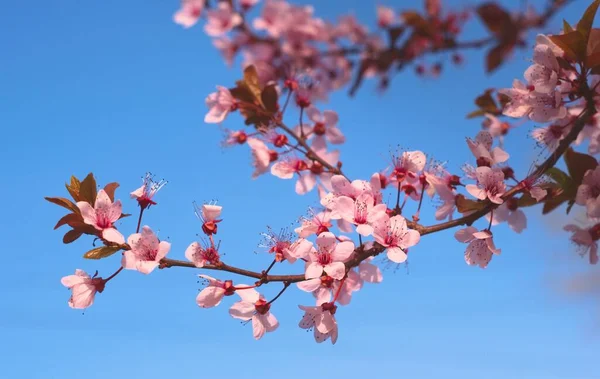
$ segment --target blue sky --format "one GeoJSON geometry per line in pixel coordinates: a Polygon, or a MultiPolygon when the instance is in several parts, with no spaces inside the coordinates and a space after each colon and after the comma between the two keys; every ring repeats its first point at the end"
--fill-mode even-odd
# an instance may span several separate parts
{"type": "MultiPolygon", "coordinates": [[[[561,210],[542,219],[538,210],[528,210],[529,228],[517,237],[504,225],[494,229],[496,243],[503,251],[486,270],[466,266],[463,259],[464,246],[454,240],[452,231],[425,237],[411,253],[409,268],[385,268],[383,284],[366,286],[347,307],[338,310],[340,337],[336,345],[314,343],[313,337],[297,327],[301,314],[295,305],[312,303],[312,296],[293,289],[276,302],[272,310],[282,326],[256,343],[250,329],[227,315],[229,300],[216,309],[202,310],[195,305],[198,271],[189,269],[161,270],[148,276],[128,271],[113,279],[85,315],[66,306],[69,293],[60,283],[60,278],[78,268],[108,276],[119,264],[117,256],[100,262],[83,260],[80,256],[92,246],[88,238],[64,247],[61,232],[51,230],[64,211],[44,201],[43,196],[65,196],[63,184],[72,173],[81,177],[93,170],[100,183],[119,181],[123,186],[117,193],[131,213],[137,210],[127,194],[140,185],[140,177],[148,170],[170,180],[144,221],[172,244],[171,258],[183,258],[184,250],[200,230],[190,203],[217,199],[224,208],[219,234],[226,262],[260,271],[271,261],[257,246],[267,224],[277,228],[290,225],[316,201],[315,193],[301,198],[293,193],[293,183],[266,176],[252,182],[248,151],[244,148],[223,150],[220,146],[222,135],[217,126],[203,124],[204,98],[218,84],[229,86],[240,74],[239,68],[227,68],[199,27],[187,31],[170,22],[178,1],[59,1],[7,2],[1,15],[0,121],[6,138],[0,153],[4,185],[0,187],[2,204],[3,267],[1,271],[0,334],[1,376],[8,378],[188,378],[207,377],[240,378],[331,376],[362,377],[469,378],[585,379],[600,378],[596,364],[598,347],[597,303],[560,295],[559,280],[586,269],[584,260],[578,258],[561,229],[568,219],[561,210]]],[[[381,95],[368,82],[352,100],[343,92],[336,93],[324,108],[337,110],[347,142],[341,150],[345,171],[351,178],[364,178],[387,165],[390,151],[397,147],[423,150],[457,170],[470,156],[463,139],[479,131],[479,120],[465,121],[474,97],[488,87],[507,86],[525,70],[530,51],[519,51],[511,61],[490,77],[483,73],[481,52],[468,52],[464,67],[447,69],[439,79],[419,79],[409,71],[396,76],[389,91],[381,95]]],[[[532,125],[523,125],[507,139],[512,164],[522,176],[539,153],[528,134],[532,125]]],[[[373,2],[333,0],[316,5],[317,14],[330,20],[348,9],[373,24],[373,2]]],[[[578,0],[561,14],[575,23],[587,2],[578,0]]],[[[126,233],[136,228],[133,219],[118,225],[126,233]]],[[[301,268],[284,265],[273,272],[298,272],[301,268]]],[[[469,23],[469,36],[482,30],[477,22],[469,23]]],[[[238,117],[224,123],[232,129],[241,127],[238,117]]],[[[279,288],[264,289],[271,297],[279,288]]],[[[451,2],[456,9],[467,2],[451,2]]],[[[557,31],[561,18],[553,19],[557,31]]]]}

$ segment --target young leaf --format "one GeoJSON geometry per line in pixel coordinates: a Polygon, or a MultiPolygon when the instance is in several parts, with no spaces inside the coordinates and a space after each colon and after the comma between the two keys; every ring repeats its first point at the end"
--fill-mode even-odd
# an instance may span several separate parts
{"type": "Polygon", "coordinates": [[[561,188],[566,189],[567,185],[571,184],[572,180],[566,173],[556,167],[552,167],[545,172],[545,176],[546,175],[555,181],[561,188]]]}
{"type": "Polygon", "coordinates": [[[75,213],[80,213],[79,209],[74,203],[69,200],[65,198],[59,197],[45,197],[45,200],[70,210],[74,212],[75,213]]]}
{"type": "Polygon", "coordinates": [[[489,51],[486,58],[486,72],[491,73],[501,65],[508,54],[512,51],[513,47],[512,45],[507,45],[503,43],[498,45],[491,49],[489,51]]]}
{"type": "Polygon", "coordinates": [[[274,84],[267,86],[263,89],[261,94],[261,98],[264,105],[267,110],[273,113],[278,112],[278,94],[276,88],[274,84]]]}
{"type": "Polygon", "coordinates": [[[510,14],[498,5],[495,3],[490,2],[480,5],[477,9],[477,13],[490,32],[499,37],[503,36],[506,32],[508,27],[513,24],[510,14]]]}
{"type": "Polygon", "coordinates": [[[574,186],[577,187],[582,183],[583,178],[585,174],[588,170],[593,170],[598,164],[595,158],[589,155],[581,153],[575,152],[571,147],[564,153],[564,159],[569,173],[573,181],[574,186]]]}
{"type": "Polygon", "coordinates": [[[87,252],[83,255],[84,258],[89,259],[100,259],[108,257],[112,255],[118,251],[122,249],[121,248],[116,246],[103,246],[101,247],[95,248],[87,252]]]}
{"type": "Polygon", "coordinates": [[[79,238],[83,233],[77,230],[70,230],[70,231],[66,233],[63,237],[63,242],[64,244],[68,244],[71,243],[79,238]]]}
{"type": "Polygon", "coordinates": [[[86,176],[86,178],[81,182],[79,195],[82,201],[85,201],[94,206],[97,194],[97,186],[96,181],[92,173],[91,173],[86,176]]]}
{"type": "Polygon", "coordinates": [[[66,224],[68,224],[72,226],[71,224],[78,223],[82,223],[83,221],[81,215],[75,213],[71,213],[62,217],[57,223],[54,228],[55,230],[60,227],[66,224]]]}
{"type": "Polygon", "coordinates": [[[586,10],[583,16],[577,25],[577,31],[583,36],[583,40],[586,46],[588,41],[593,22],[598,8],[600,4],[600,0],[595,0],[586,10]]]}
{"type": "Polygon", "coordinates": [[[573,31],[573,29],[567,21],[563,19],[563,29],[564,33],[567,33],[573,31]]]}
{"type": "Polygon", "coordinates": [[[583,36],[578,30],[576,30],[560,35],[553,35],[548,37],[564,51],[566,56],[570,59],[576,61],[584,61],[586,54],[587,43],[583,36]]]}
{"type": "Polygon", "coordinates": [[[552,211],[570,199],[570,195],[565,192],[558,190],[556,194],[552,195],[553,196],[548,195],[549,197],[544,201],[544,205],[542,210],[542,214],[546,214],[552,211]]]}
{"type": "Polygon", "coordinates": [[[119,187],[119,183],[115,182],[113,182],[105,185],[104,190],[112,201],[114,202],[114,200],[115,190],[119,187]]]}
{"type": "Polygon", "coordinates": [[[65,184],[67,190],[70,194],[74,200],[76,202],[81,200],[80,195],[79,197],[80,187],[80,182],[75,176],[71,176],[70,183],[71,184],[65,184]]]}
{"type": "Polygon", "coordinates": [[[463,194],[458,194],[455,199],[455,204],[456,202],[457,209],[460,213],[464,213],[472,211],[476,211],[482,209],[486,206],[486,202],[476,201],[470,200],[465,198],[463,194]]]}

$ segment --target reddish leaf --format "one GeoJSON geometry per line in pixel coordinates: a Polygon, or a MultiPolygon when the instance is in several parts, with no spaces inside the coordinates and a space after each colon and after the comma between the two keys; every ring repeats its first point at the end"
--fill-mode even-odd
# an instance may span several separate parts
{"type": "Polygon", "coordinates": [[[583,36],[579,31],[575,30],[561,35],[553,35],[548,37],[563,50],[568,58],[575,61],[582,61],[585,59],[587,43],[583,36]]]}
{"type": "Polygon", "coordinates": [[[71,184],[65,184],[67,190],[76,202],[82,200],[79,196],[80,188],[80,182],[75,176],[71,176],[70,183],[71,184]]]}
{"type": "Polygon", "coordinates": [[[486,71],[489,73],[493,71],[499,67],[503,62],[507,55],[509,55],[512,50],[512,45],[500,44],[490,50],[487,55],[486,60],[486,71]]]}
{"type": "Polygon", "coordinates": [[[585,64],[587,68],[593,68],[600,65],[600,52],[597,52],[593,54],[586,57],[585,64]]]}
{"type": "Polygon", "coordinates": [[[507,33],[509,26],[513,24],[510,14],[498,5],[499,4],[489,2],[491,3],[484,3],[477,8],[477,13],[483,22],[490,31],[498,37],[502,37],[507,33]]]}
{"type": "Polygon", "coordinates": [[[119,187],[119,183],[115,182],[113,182],[105,185],[104,190],[112,201],[114,202],[115,190],[119,187]]]}
{"type": "Polygon", "coordinates": [[[261,94],[261,98],[266,110],[270,111],[272,113],[278,112],[278,94],[276,88],[277,87],[273,84],[265,87],[261,94]]]}
{"type": "Polygon", "coordinates": [[[85,201],[94,206],[97,194],[97,186],[96,181],[92,173],[91,173],[86,176],[86,178],[81,182],[79,195],[82,201],[85,201]]]}
{"type": "Polygon", "coordinates": [[[79,209],[74,203],[69,200],[65,198],[59,197],[45,197],[46,200],[50,202],[63,207],[72,211],[76,213],[80,213],[79,209]]]}
{"type": "Polygon", "coordinates": [[[54,228],[55,230],[60,227],[66,224],[68,224],[72,226],[72,224],[79,223],[83,222],[81,215],[75,213],[71,213],[62,217],[57,223],[54,228]]]}
{"type": "Polygon", "coordinates": [[[598,8],[600,4],[600,0],[596,0],[588,6],[581,19],[578,23],[576,28],[578,32],[580,32],[583,38],[587,47],[587,42],[589,38],[592,27],[593,22],[598,8]]]}
{"type": "Polygon", "coordinates": [[[63,237],[63,243],[67,244],[71,243],[79,238],[83,233],[79,231],[75,230],[70,230],[70,231],[66,233],[63,237]]]}
{"type": "Polygon", "coordinates": [[[112,255],[121,249],[120,247],[112,246],[104,246],[96,248],[95,248],[87,252],[83,255],[84,258],[89,259],[100,259],[108,257],[112,255]]]}
{"type": "Polygon", "coordinates": [[[547,198],[544,202],[542,213],[544,215],[552,211],[564,203],[569,200],[570,196],[566,193],[561,190],[559,190],[556,194],[547,198]]]}
{"type": "Polygon", "coordinates": [[[388,34],[390,41],[390,46],[394,46],[397,40],[401,37],[405,30],[406,29],[402,26],[396,26],[398,27],[393,27],[388,29],[388,34]]]}
{"type": "Polygon", "coordinates": [[[575,152],[571,147],[564,153],[564,158],[569,174],[573,180],[574,187],[578,187],[582,182],[583,178],[585,174],[588,170],[593,170],[598,164],[597,160],[593,157],[589,155],[581,153],[575,152]]]}
{"type": "Polygon", "coordinates": [[[465,198],[463,194],[458,194],[455,199],[455,204],[456,202],[457,209],[460,213],[464,213],[483,209],[486,205],[486,202],[476,201],[470,200],[465,198]]]}
{"type": "Polygon", "coordinates": [[[414,11],[406,11],[401,13],[401,17],[406,25],[413,27],[415,32],[419,34],[427,36],[432,35],[431,24],[426,20],[418,13],[414,11]]]}
{"type": "Polygon", "coordinates": [[[573,31],[573,29],[567,21],[563,19],[563,29],[564,33],[567,33],[573,31]]]}

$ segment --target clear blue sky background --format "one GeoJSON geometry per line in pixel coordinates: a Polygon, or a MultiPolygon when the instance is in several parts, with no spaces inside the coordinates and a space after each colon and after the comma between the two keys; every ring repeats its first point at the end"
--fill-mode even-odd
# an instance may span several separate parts
{"type": "MultiPolygon", "coordinates": [[[[88,238],[64,247],[60,239],[65,230],[51,230],[64,210],[45,202],[42,196],[65,195],[63,183],[73,174],[83,176],[93,170],[100,183],[119,181],[126,211],[136,212],[136,204],[127,198],[147,169],[171,181],[157,197],[159,204],[144,221],[173,243],[170,256],[178,259],[200,230],[190,202],[217,199],[225,207],[219,233],[226,262],[259,270],[271,262],[267,254],[254,254],[266,224],[276,228],[290,224],[317,200],[314,194],[299,199],[293,192],[293,183],[266,176],[252,182],[247,148],[221,150],[219,128],[203,123],[205,97],[217,84],[230,85],[240,75],[239,68],[227,69],[201,28],[184,30],[170,21],[178,1],[59,1],[5,2],[0,17],[1,70],[0,115],[4,141],[0,149],[3,261],[0,278],[0,377],[15,379],[126,378],[256,378],[353,377],[578,379],[598,378],[597,304],[561,296],[555,287],[558,280],[585,267],[560,229],[567,219],[561,211],[543,219],[529,210],[529,227],[523,235],[515,235],[504,225],[495,229],[497,244],[504,252],[485,270],[465,265],[463,257],[464,246],[454,240],[452,231],[425,237],[411,253],[410,270],[386,268],[382,285],[368,285],[354,297],[351,305],[339,310],[340,338],[336,345],[314,343],[313,337],[297,327],[301,314],[295,305],[312,303],[312,296],[295,290],[288,293],[271,309],[281,322],[280,329],[257,342],[252,337],[250,327],[230,318],[226,310],[232,298],[216,309],[200,310],[194,301],[198,288],[195,269],[158,270],[149,276],[127,271],[113,280],[85,314],[67,307],[68,292],[59,281],[78,267],[107,276],[120,264],[117,256],[101,262],[82,260],[81,255],[92,246],[88,238]]],[[[407,71],[394,79],[391,91],[379,96],[370,82],[351,100],[343,92],[335,93],[327,107],[337,110],[348,141],[342,152],[345,170],[352,178],[365,178],[388,163],[389,151],[397,145],[433,154],[456,171],[470,156],[463,139],[479,131],[479,120],[467,121],[463,116],[473,109],[472,99],[487,87],[507,86],[527,68],[530,51],[521,51],[492,77],[483,73],[481,52],[468,53],[465,66],[446,70],[440,79],[419,79],[407,71]]],[[[522,176],[539,153],[528,135],[532,125],[524,125],[507,139],[513,165],[522,176]]],[[[333,0],[316,4],[317,13],[330,20],[349,9],[372,25],[375,5],[367,0],[333,0]]],[[[561,14],[575,23],[587,1],[577,1],[561,14]]],[[[469,36],[482,30],[477,21],[469,23],[469,36]]],[[[119,227],[129,233],[135,224],[129,219],[119,227]]],[[[225,123],[225,127],[240,128],[237,117],[225,123]]],[[[559,16],[553,20],[554,31],[561,25],[559,16]]],[[[279,272],[302,269],[285,265],[279,272]]],[[[270,297],[279,287],[265,290],[270,297]]],[[[455,8],[468,2],[453,2],[455,8]]]]}

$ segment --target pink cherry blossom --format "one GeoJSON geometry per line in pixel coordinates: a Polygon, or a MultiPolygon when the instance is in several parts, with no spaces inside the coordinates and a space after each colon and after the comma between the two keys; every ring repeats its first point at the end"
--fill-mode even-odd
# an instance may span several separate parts
{"type": "MultiPolygon", "coordinates": [[[[253,288],[237,290],[236,291],[242,300],[232,305],[229,312],[232,317],[246,321],[252,320],[253,334],[254,338],[258,340],[263,337],[266,332],[273,332],[278,328],[279,323],[275,317],[270,311],[270,304],[253,288]]],[[[240,287],[249,287],[245,285],[240,285],[240,287]]]]}
{"type": "Polygon", "coordinates": [[[498,138],[501,144],[503,142],[503,138],[509,131],[511,129],[515,127],[515,125],[501,120],[495,116],[489,113],[485,115],[487,122],[487,128],[490,134],[494,138],[498,138]]]}
{"type": "Polygon", "coordinates": [[[384,216],[387,208],[386,204],[380,204],[374,205],[374,198],[368,193],[362,193],[355,200],[346,196],[341,196],[336,199],[331,218],[333,219],[337,219],[341,218],[357,226],[356,232],[364,236],[370,236],[373,232],[373,224],[378,219],[384,216]]]}
{"type": "Polygon", "coordinates": [[[381,181],[378,173],[375,173],[369,182],[362,180],[355,180],[351,182],[345,177],[341,175],[336,175],[332,176],[331,181],[332,192],[321,199],[321,205],[330,209],[335,206],[336,197],[346,196],[355,199],[363,193],[368,193],[372,195],[374,200],[378,203],[380,203],[382,198],[381,187],[381,181]]]}
{"type": "Polygon", "coordinates": [[[332,225],[330,221],[331,212],[327,211],[323,211],[313,215],[309,218],[305,218],[301,219],[301,226],[295,229],[295,231],[300,237],[305,238],[313,234],[319,235],[323,232],[327,232],[332,225]]]}
{"type": "Polygon", "coordinates": [[[407,179],[410,182],[414,182],[418,177],[418,172],[423,170],[427,161],[425,154],[420,151],[407,151],[398,156],[393,156],[393,170],[391,175],[396,185],[407,179]]]}
{"type": "Polygon", "coordinates": [[[379,267],[369,262],[373,261],[373,257],[370,257],[360,263],[358,267],[359,275],[360,279],[366,282],[373,283],[379,283],[383,281],[383,276],[379,267]]]}
{"type": "Polygon", "coordinates": [[[222,211],[222,207],[215,204],[203,204],[201,208],[194,202],[194,211],[199,220],[202,222],[202,231],[208,236],[218,233],[218,225],[222,220],[218,218],[220,217],[222,211]]]}
{"type": "MultiPolygon", "coordinates": [[[[342,281],[333,281],[332,292],[336,297],[335,300],[341,305],[348,305],[350,302],[352,297],[352,293],[362,289],[363,281],[360,276],[357,272],[353,270],[349,270],[346,278],[342,281]]],[[[317,301],[317,305],[319,304],[317,301]]]]}
{"type": "Polygon", "coordinates": [[[453,214],[456,208],[456,194],[454,190],[448,185],[447,181],[439,177],[429,176],[428,179],[432,188],[433,188],[438,195],[442,203],[436,210],[435,215],[435,220],[442,220],[447,218],[452,219],[453,214]]]}
{"type": "Polygon", "coordinates": [[[65,276],[61,279],[61,283],[67,288],[71,289],[72,293],[68,303],[71,308],[78,309],[84,309],[92,305],[97,292],[101,293],[104,289],[106,281],[102,278],[94,276],[95,277],[90,277],[87,273],[77,268],[74,275],[65,276]]]}
{"type": "Polygon", "coordinates": [[[102,238],[108,241],[120,244],[124,244],[124,237],[114,228],[113,223],[117,221],[121,216],[122,212],[122,205],[119,199],[113,203],[113,202],[105,191],[102,189],[98,191],[94,206],[93,208],[89,203],[82,201],[76,202],[85,223],[91,225],[96,229],[102,232],[102,238]]]}
{"type": "Polygon", "coordinates": [[[600,224],[597,224],[590,228],[582,228],[573,224],[569,224],[564,227],[564,230],[573,233],[570,238],[571,242],[576,245],[581,256],[588,254],[590,264],[597,264],[599,259],[598,256],[598,246],[597,241],[600,236],[600,224]]]}
{"type": "Polygon", "coordinates": [[[300,173],[300,172],[308,170],[308,163],[302,159],[295,157],[291,157],[287,159],[280,160],[274,164],[271,168],[271,173],[275,176],[281,179],[292,179],[295,173],[300,173]]]}
{"type": "Polygon", "coordinates": [[[173,18],[174,22],[186,28],[188,28],[196,24],[200,17],[205,5],[205,0],[182,0],[180,9],[174,14],[173,18]]]}
{"type": "Polygon", "coordinates": [[[336,343],[338,336],[338,329],[337,322],[334,315],[338,307],[331,303],[324,303],[321,305],[312,307],[299,305],[299,308],[305,312],[299,324],[302,329],[314,329],[314,339],[319,343],[331,338],[332,344],[336,343]]]}
{"type": "Polygon", "coordinates": [[[518,118],[527,116],[532,120],[536,122],[545,122],[557,119],[561,119],[567,115],[567,110],[562,101],[562,95],[560,90],[553,90],[548,93],[535,92],[532,88],[528,88],[522,82],[515,80],[511,89],[501,89],[497,92],[508,96],[511,100],[506,105],[503,110],[504,115],[518,118]]]}
{"type": "Polygon", "coordinates": [[[222,86],[217,86],[217,91],[208,95],[205,101],[209,111],[206,115],[204,121],[207,123],[221,123],[232,109],[236,106],[236,102],[228,89],[222,86]]]}
{"type": "Polygon", "coordinates": [[[248,138],[247,142],[250,147],[252,152],[253,162],[253,167],[256,169],[252,175],[253,180],[260,175],[268,171],[271,158],[271,154],[269,149],[266,144],[262,141],[256,138],[248,138]]]}
{"type": "Polygon", "coordinates": [[[188,247],[185,252],[185,256],[189,261],[193,262],[195,266],[200,268],[205,266],[207,264],[216,264],[220,262],[220,256],[217,249],[211,245],[205,242],[204,246],[197,242],[192,242],[188,247]]]}
{"type": "Polygon", "coordinates": [[[211,36],[216,37],[228,32],[243,22],[242,18],[239,14],[234,12],[231,7],[227,2],[219,2],[215,8],[207,11],[207,23],[204,28],[206,33],[211,36]]]}
{"type": "Polygon", "coordinates": [[[503,203],[502,195],[506,192],[506,186],[504,182],[504,174],[501,169],[492,169],[489,167],[484,166],[476,168],[476,172],[478,184],[476,185],[470,184],[466,186],[467,191],[473,196],[480,200],[489,199],[492,203],[501,204],[503,203]]]}
{"type": "Polygon", "coordinates": [[[330,276],[335,279],[341,280],[346,274],[344,262],[348,260],[354,251],[354,244],[350,241],[346,241],[338,243],[335,236],[330,232],[323,232],[316,238],[317,250],[313,249],[309,252],[308,263],[306,267],[305,275],[306,279],[319,278],[325,272],[330,276]]]}
{"type": "MultiPolygon", "coordinates": [[[[496,225],[503,222],[507,222],[510,228],[517,233],[521,233],[527,226],[527,220],[524,212],[520,209],[518,209],[517,199],[511,198],[492,211],[492,225],[496,225]]],[[[490,212],[485,216],[488,221],[490,220],[490,212]]]]}
{"type": "Polygon", "coordinates": [[[554,56],[557,57],[561,57],[564,55],[564,51],[553,42],[552,41],[548,36],[542,34],[538,34],[536,37],[535,44],[536,42],[536,47],[539,46],[548,46],[551,50],[554,56]]]}
{"type": "Polygon", "coordinates": [[[394,23],[396,16],[393,9],[388,7],[382,6],[377,6],[377,25],[383,28],[386,28],[390,26],[394,23]]]}
{"type": "MultiPolygon", "coordinates": [[[[296,193],[301,195],[305,194],[313,189],[317,183],[318,178],[326,189],[331,189],[331,179],[333,174],[325,169],[325,168],[320,162],[312,161],[309,166],[308,170],[298,175],[300,176],[296,183],[296,188],[295,186],[296,193]]],[[[335,166],[337,164],[339,157],[339,151],[335,150],[335,151],[328,152],[324,141],[319,140],[315,140],[311,146],[315,154],[331,166],[335,166]]]]}
{"type": "Polygon", "coordinates": [[[156,181],[151,173],[147,173],[144,178],[142,186],[130,193],[131,198],[137,200],[140,208],[145,209],[153,205],[157,205],[153,198],[158,191],[168,183],[164,180],[156,181]]]}
{"type": "Polygon", "coordinates": [[[374,237],[377,242],[387,249],[387,258],[396,263],[402,263],[406,261],[407,257],[405,250],[417,244],[420,239],[419,231],[408,229],[405,218],[400,215],[391,217],[386,216],[378,220],[374,225],[374,237]]]}
{"type": "Polygon", "coordinates": [[[159,264],[160,260],[166,256],[170,249],[171,243],[164,241],[159,241],[149,226],[144,226],[141,233],[137,233],[130,235],[127,241],[131,248],[123,253],[122,266],[126,269],[136,270],[142,273],[147,274],[151,273],[159,264]]]}
{"type": "Polygon", "coordinates": [[[331,293],[335,279],[327,275],[319,277],[305,280],[297,283],[297,287],[301,290],[307,292],[311,292],[316,299],[316,304],[319,305],[331,301],[331,293]]]}
{"type": "Polygon", "coordinates": [[[306,113],[310,120],[315,124],[311,127],[305,127],[304,132],[307,135],[312,133],[316,139],[324,139],[333,144],[341,144],[345,142],[345,138],[341,131],[337,128],[338,116],[336,112],[329,110],[327,110],[322,113],[313,106],[306,108],[306,113]]]}
{"type": "Polygon", "coordinates": [[[262,10],[261,16],[253,20],[253,25],[256,30],[266,30],[268,34],[274,37],[279,37],[283,31],[289,27],[289,18],[290,6],[286,1],[272,0],[267,0],[262,10]]]}
{"type": "Polygon", "coordinates": [[[233,295],[235,288],[231,280],[221,281],[206,275],[200,275],[198,276],[208,282],[208,286],[198,293],[196,300],[198,306],[202,308],[210,308],[219,305],[223,297],[233,295]]]}
{"type": "Polygon", "coordinates": [[[293,236],[295,236],[286,229],[282,229],[277,235],[268,227],[268,232],[263,234],[263,242],[258,246],[268,249],[269,253],[275,254],[275,259],[278,263],[286,259],[289,263],[293,263],[298,259],[307,259],[309,253],[313,247],[312,243],[304,238],[300,238],[292,242],[293,236]]]}
{"type": "Polygon", "coordinates": [[[490,230],[477,231],[477,229],[471,226],[455,232],[455,238],[460,242],[467,243],[469,244],[465,252],[465,260],[468,265],[477,265],[482,268],[486,268],[494,254],[499,255],[502,251],[496,248],[493,241],[493,236],[490,230]]]}
{"type": "Polygon", "coordinates": [[[478,166],[490,166],[507,161],[509,156],[506,152],[499,147],[492,148],[493,138],[490,132],[486,131],[480,131],[474,140],[467,138],[467,145],[477,160],[478,166]]]}
{"type": "Polygon", "coordinates": [[[558,83],[558,79],[560,68],[557,60],[550,46],[542,44],[538,44],[534,49],[534,53],[533,58],[534,64],[526,70],[524,76],[529,85],[533,86],[536,92],[547,93],[551,93],[555,88],[558,83]]]}
{"type": "Polygon", "coordinates": [[[596,218],[600,217],[600,166],[597,166],[595,169],[586,171],[582,183],[578,188],[575,200],[576,204],[586,206],[587,214],[588,218],[596,218]]]}

